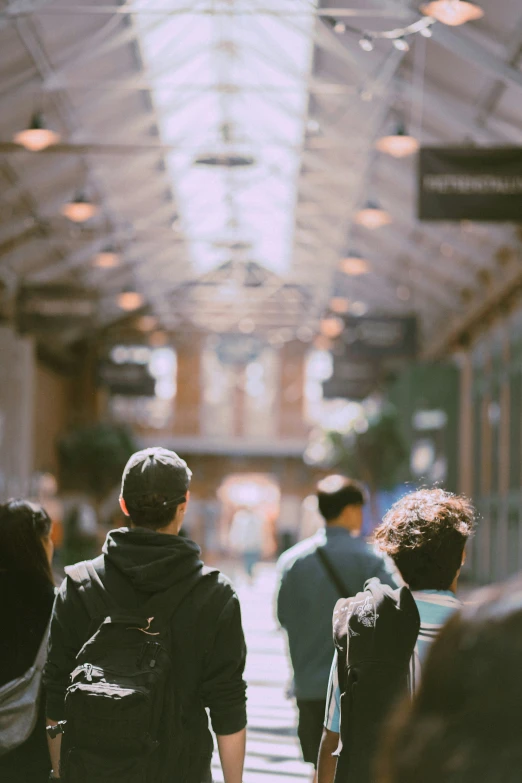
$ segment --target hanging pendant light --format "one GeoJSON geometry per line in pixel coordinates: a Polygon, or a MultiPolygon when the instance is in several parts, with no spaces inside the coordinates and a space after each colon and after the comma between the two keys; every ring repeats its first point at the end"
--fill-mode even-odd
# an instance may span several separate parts
{"type": "Polygon", "coordinates": [[[168,344],[169,340],[167,333],[161,330],[156,330],[149,338],[149,345],[155,348],[162,347],[168,344]]]}
{"type": "Polygon", "coordinates": [[[60,135],[56,132],[46,127],[42,112],[37,112],[33,114],[29,127],[14,134],[13,139],[16,143],[31,151],[40,151],[56,143],[60,140],[60,135]]]}
{"type": "Polygon", "coordinates": [[[94,216],[98,211],[98,206],[87,199],[84,193],[78,193],[72,201],[66,203],[62,206],[61,213],[74,223],[81,223],[85,222],[94,216]]]}
{"type": "Polygon", "coordinates": [[[158,324],[157,318],[152,315],[142,315],[139,319],[136,325],[139,330],[145,332],[152,331],[157,328],[158,324]]]}
{"type": "Polygon", "coordinates": [[[339,296],[334,296],[330,301],[329,307],[332,312],[340,315],[345,314],[349,311],[350,306],[350,302],[347,298],[339,296]]]}
{"type": "Polygon", "coordinates": [[[403,52],[407,52],[410,50],[410,46],[408,42],[404,36],[400,36],[397,38],[392,39],[392,43],[394,47],[398,50],[403,52]]]}
{"type": "Polygon", "coordinates": [[[374,42],[371,36],[367,34],[364,34],[359,41],[359,45],[363,51],[369,52],[373,51],[374,47],[374,42]]]}
{"type": "Polygon", "coordinates": [[[332,348],[332,343],[330,339],[329,339],[323,335],[317,335],[313,342],[314,348],[321,351],[328,351],[332,348]]]}
{"type": "Polygon", "coordinates": [[[96,254],[93,261],[94,266],[101,268],[114,268],[120,264],[120,256],[112,246],[108,246],[96,254]]]}
{"type": "Polygon", "coordinates": [[[320,326],[321,333],[325,338],[334,339],[342,333],[344,329],[344,322],[341,318],[334,316],[333,316],[322,319],[320,326]]]}
{"type": "Polygon", "coordinates": [[[376,143],[376,147],[380,152],[391,155],[396,158],[406,157],[413,154],[419,150],[419,143],[417,139],[407,133],[405,126],[401,123],[397,127],[394,133],[381,137],[376,143]]]}
{"type": "Polygon", "coordinates": [[[345,257],[341,259],[339,266],[340,270],[344,273],[351,276],[356,276],[365,274],[370,271],[370,263],[365,259],[356,251],[350,251],[345,257]]]}
{"type": "Polygon", "coordinates": [[[129,312],[137,309],[142,306],[144,302],[144,298],[139,292],[132,290],[127,290],[120,293],[117,298],[117,303],[120,308],[121,309],[129,312]]]}
{"type": "Polygon", "coordinates": [[[368,201],[364,208],[360,209],[355,216],[355,221],[357,224],[369,229],[375,229],[390,224],[392,221],[391,215],[376,202],[372,201],[368,201]]]}
{"type": "Polygon", "coordinates": [[[442,23],[451,26],[458,26],[466,23],[470,21],[478,20],[484,16],[484,12],[482,8],[470,0],[433,0],[421,6],[420,10],[426,15],[430,16],[442,23]]]}

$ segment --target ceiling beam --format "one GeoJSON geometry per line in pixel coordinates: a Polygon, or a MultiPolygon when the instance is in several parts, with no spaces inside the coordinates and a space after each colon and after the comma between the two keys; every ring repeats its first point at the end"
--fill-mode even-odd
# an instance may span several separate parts
{"type": "MultiPolygon", "coordinates": [[[[502,80],[494,80],[493,84],[486,90],[484,91],[475,105],[477,125],[484,126],[496,107],[500,101],[506,89],[508,83],[502,80]]],[[[522,16],[510,37],[506,50],[506,60],[509,65],[518,70],[518,66],[522,55],[522,16]]]]}
{"type": "MultiPolygon", "coordinates": [[[[36,12],[40,15],[111,15],[136,16],[134,15],[167,17],[176,16],[230,16],[230,9],[217,7],[214,3],[199,6],[189,5],[183,7],[173,8],[166,5],[140,9],[125,3],[118,5],[105,4],[95,5],[78,4],[61,6],[57,4],[41,7],[43,3],[47,3],[51,0],[13,0],[7,14],[4,10],[0,15],[5,14],[7,18],[14,18],[19,15],[36,12]]],[[[386,2],[387,7],[383,9],[335,6],[315,9],[312,4],[303,8],[277,10],[272,7],[239,8],[234,10],[234,15],[241,16],[294,17],[312,16],[323,17],[336,16],[343,19],[354,18],[410,18],[411,12],[404,8],[398,10],[393,2],[386,2]]]]}
{"type": "Polygon", "coordinates": [[[467,310],[463,316],[454,318],[450,323],[445,323],[428,343],[423,353],[422,358],[428,361],[437,361],[462,348],[469,343],[469,339],[484,330],[488,325],[492,318],[506,313],[511,302],[518,301],[522,292],[522,272],[519,267],[511,270],[508,276],[501,282],[494,284],[490,290],[482,299],[467,310]]]}
{"type": "MultiPolygon", "coordinates": [[[[502,81],[522,89],[522,72],[491,50],[491,42],[478,31],[468,27],[464,30],[452,28],[446,25],[438,23],[432,26],[432,40],[438,43],[445,48],[475,66],[482,71],[488,73],[502,81]]],[[[387,7],[396,8],[398,12],[406,10],[402,0],[386,0],[387,7]]],[[[413,5],[410,1],[410,13],[420,14],[417,2],[413,5]]],[[[384,4],[381,0],[380,5],[384,4]]]]}
{"type": "Polygon", "coordinates": [[[464,32],[454,30],[444,25],[438,24],[433,26],[433,40],[460,57],[475,66],[481,71],[488,73],[501,81],[509,84],[522,90],[522,72],[483,45],[477,33],[469,29],[464,32]]]}

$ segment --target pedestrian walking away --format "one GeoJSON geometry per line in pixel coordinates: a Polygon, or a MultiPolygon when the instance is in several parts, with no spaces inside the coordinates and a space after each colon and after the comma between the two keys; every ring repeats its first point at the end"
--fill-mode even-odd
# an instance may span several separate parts
{"type": "Polygon", "coordinates": [[[123,512],[129,517],[129,527],[109,532],[100,557],[66,569],[66,577],[57,596],[51,625],[49,657],[45,677],[53,777],[76,783],[208,783],[211,779],[212,742],[206,708],[216,735],[225,783],[241,783],[245,753],[246,688],[243,676],[246,652],[238,599],[230,583],[219,571],[204,567],[197,544],[179,535],[190,494],[191,471],[177,453],[155,447],[133,454],[124,471],[120,501],[123,512]]]}
{"type": "Polygon", "coordinates": [[[318,783],[374,783],[376,759],[383,727],[392,707],[401,695],[413,694],[419,686],[423,661],[432,642],[446,621],[461,606],[455,595],[466,543],[474,528],[474,510],[466,499],[438,489],[413,492],[398,501],[386,515],[374,534],[378,546],[392,558],[405,583],[403,587],[395,590],[373,578],[357,596],[338,602],[332,617],[336,650],[330,676],[324,730],[319,757],[318,783]]]}
{"type": "Polygon", "coordinates": [[[365,491],[359,483],[341,476],[333,475],[321,481],[317,487],[318,507],[326,525],[314,535],[291,548],[279,558],[278,567],[280,579],[277,596],[277,614],[280,625],[287,631],[290,656],[294,674],[294,689],[299,715],[298,732],[304,760],[316,766],[323,727],[328,680],[334,649],[331,630],[331,615],[337,599],[357,593],[371,577],[380,577],[385,584],[395,584],[382,559],[374,554],[365,541],[359,537],[362,524],[362,511],[365,500],[365,491]]]}
{"type": "Polygon", "coordinates": [[[522,724],[522,681],[520,677],[520,662],[522,654],[522,579],[518,576],[501,585],[484,588],[466,599],[466,605],[448,621],[433,644],[423,670],[423,677],[419,692],[414,700],[403,700],[390,720],[378,766],[377,783],[437,783],[455,781],[459,783],[516,783],[522,779],[522,756],[520,740],[520,728],[522,724]]]}

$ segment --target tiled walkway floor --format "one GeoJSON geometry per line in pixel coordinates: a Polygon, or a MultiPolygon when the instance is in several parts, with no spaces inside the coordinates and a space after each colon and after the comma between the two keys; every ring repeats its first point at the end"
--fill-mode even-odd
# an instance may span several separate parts
{"type": "MultiPolygon", "coordinates": [[[[290,672],[285,649],[285,638],[277,628],[274,615],[275,568],[270,564],[259,566],[255,583],[251,586],[240,579],[234,580],[242,604],[243,620],[248,647],[248,658],[246,674],[248,685],[248,727],[247,754],[244,778],[244,783],[268,783],[275,780],[291,783],[308,782],[311,778],[311,766],[302,762],[295,729],[296,717],[294,702],[284,696],[290,680],[290,672]]],[[[215,781],[223,780],[217,756],[212,767],[215,781]]]]}

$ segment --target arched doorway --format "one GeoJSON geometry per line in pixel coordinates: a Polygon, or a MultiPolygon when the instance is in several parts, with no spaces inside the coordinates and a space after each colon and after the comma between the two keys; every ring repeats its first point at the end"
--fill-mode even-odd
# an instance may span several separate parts
{"type": "Polygon", "coordinates": [[[221,484],[218,490],[218,497],[221,503],[221,513],[219,525],[220,535],[220,541],[223,551],[227,552],[231,524],[236,512],[243,508],[254,510],[265,520],[263,542],[263,557],[268,558],[274,556],[277,550],[276,529],[276,522],[280,514],[281,494],[279,484],[276,478],[269,474],[253,473],[236,473],[228,475],[221,484]]]}

